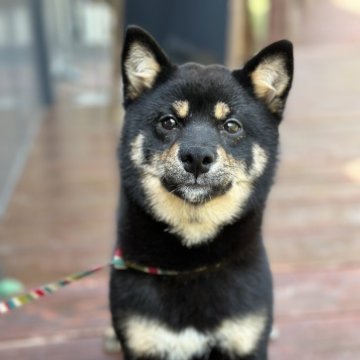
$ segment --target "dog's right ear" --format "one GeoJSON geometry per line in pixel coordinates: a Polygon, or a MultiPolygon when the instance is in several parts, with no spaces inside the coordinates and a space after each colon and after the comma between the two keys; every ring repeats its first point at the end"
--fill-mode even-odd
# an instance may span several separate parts
{"type": "Polygon", "coordinates": [[[243,85],[251,89],[254,95],[266,105],[269,110],[281,120],[282,114],[290,88],[292,83],[294,62],[293,57],[293,48],[292,43],[286,40],[280,40],[266,47],[246,63],[243,69],[234,71],[233,74],[243,85]]]}
{"type": "Polygon", "coordinates": [[[124,91],[124,96],[125,104],[138,98],[145,91],[152,88],[155,84],[157,80],[169,74],[174,67],[160,47],[152,37],[145,31],[139,27],[135,26],[131,26],[127,28],[125,37],[122,55],[122,72],[124,91]]]}

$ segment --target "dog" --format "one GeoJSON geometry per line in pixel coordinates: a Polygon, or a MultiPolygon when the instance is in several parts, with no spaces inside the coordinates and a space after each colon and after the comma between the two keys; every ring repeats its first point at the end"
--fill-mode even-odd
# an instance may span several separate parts
{"type": "Polygon", "coordinates": [[[263,243],[261,227],[266,200],[273,181],[277,161],[279,137],[278,129],[293,77],[293,51],[291,42],[282,40],[269,45],[248,61],[242,69],[232,71],[221,65],[204,66],[196,63],[188,63],[178,66],[173,64],[151,35],[138,27],[132,26],[127,29],[122,54],[122,68],[125,116],[119,150],[121,180],[117,232],[117,247],[121,248],[126,260],[139,265],[174,271],[174,275],[153,275],[134,270],[120,271],[112,268],[110,278],[110,306],[114,330],[123,350],[125,360],[146,359],[161,360],[220,359],[267,359],[267,348],[273,317],[272,277],[263,243]]]}

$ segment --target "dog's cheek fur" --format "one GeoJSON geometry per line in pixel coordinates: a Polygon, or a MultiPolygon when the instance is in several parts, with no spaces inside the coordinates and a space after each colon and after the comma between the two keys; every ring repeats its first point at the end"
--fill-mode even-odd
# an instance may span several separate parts
{"type": "Polygon", "coordinates": [[[131,143],[131,149],[130,156],[131,160],[136,167],[139,168],[143,167],[145,162],[144,150],[143,145],[144,147],[144,135],[141,133],[136,136],[136,137],[131,143]]]}

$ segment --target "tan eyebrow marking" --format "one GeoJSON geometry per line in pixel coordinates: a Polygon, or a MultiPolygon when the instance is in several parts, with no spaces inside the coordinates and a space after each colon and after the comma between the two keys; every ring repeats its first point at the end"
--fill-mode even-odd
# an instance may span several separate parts
{"type": "Polygon", "coordinates": [[[230,112],[230,108],[226,103],[222,102],[217,102],[214,108],[214,115],[217,120],[224,120],[229,113],[230,112]]]}
{"type": "Polygon", "coordinates": [[[181,118],[185,118],[189,113],[189,102],[185,100],[178,100],[173,103],[172,106],[175,111],[177,116],[181,118]]]}

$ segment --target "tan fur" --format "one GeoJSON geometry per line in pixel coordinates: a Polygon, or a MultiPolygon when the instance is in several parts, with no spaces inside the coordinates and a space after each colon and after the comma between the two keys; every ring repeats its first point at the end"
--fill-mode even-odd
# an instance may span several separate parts
{"type": "Polygon", "coordinates": [[[160,66],[154,57],[152,53],[150,53],[148,49],[142,45],[137,43],[133,43],[129,51],[129,54],[124,63],[125,69],[129,81],[128,90],[127,88],[130,98],[134,99],[140,95],[145,88],[151,88],[155,81],[157,76],[160,71],[160,66]]]}
{"type": "Polygon", "coordinates": [[[251,179],[255,179],[262,175],[263,172],[265,167],[268,160],[265,150],[255,143],[252,149],[252,153],[253,161],[251,169],[249,171],[249,176],[251,179]]]}
{"type": "Polygon", "coordinates": [[[113,326],[106,328],[103,338],[104,346],[104,350],[108,353],[119,353],[121,350],[121,345],[116,335],[113,326]]]}
{"type": "Polygon", "coordinates": [[[180,331],[175,331],[155,320],[152,320],[137,316],[134,316],[129,318],[125,325],[125,335],[127,339],[129,348],[139,357],[143,356],[145,357],[149,356],[166,358],[172,360],[186,360],[196,355],[200,356],[205,352],[209,344],[209,339],[207,335],[200,332],[191,327],[186,328],[180,331]]]}
{"type": "Polygon", "coordinates": [[[229,353],[240,356],[245,356],[250,354],[254,351],[265,328],[266,322],[266,316],[261,312],[252,314],[241,317],[223,321],[216,333],[216,338],[218,339],[220,347],[229,353]]]}
{"type": "Polygon", "coordinates": [[[280,97],[284,92],[289,83],[290,78],[286,70],[285,64],[283,59],[279,57],[273,57],[261,62],[251,75],[252,82],[254,86],[255,94],[267,103],[271,111],[276,112],[281,110],[282,104],[280,97]]]}
{"type": "Polygon", "coordinates": [[[131,159],[133,162],[137,167],[141,167],[144,161],[143,149],[144,135],[140,133],[132,142],[131,145],[131,159]]]}
{"type": "Polygon", "coordinates": [[[175,101],[172,105],[172,106],[175,111],[177,116],[182,119],[187,117],[189,113],[189,102],[185,100],[178,100],[180,101],[175,101]]]}
{"type": "Polygon", "coordinates": [[[227,116],[230,112],[230,108],[229,107],[226,103],[222,102],[217,102],[215,106],[214,107],[214,115],[217,120],[225,120],[227,116]]]}
{"type": "Polygon", "coordinates": [[[245,356],[250,354],[255,348],[265,327],[266,319],[263,312],[259,312],[241,317],[237,317],[225,320],[217,327],[211,331],[201,332],[192,327],[188,327],[178,331],[172,329],[156,320],[146,318],[138,316],[130,316],[127,320],[124,327],[126,337],[129,348],[138,356],[148,357],[149,356],[167,358],[171,360],[185,360],[206,354],[210,347],[215,346],[219,347],[232,356],[245,356]]]}
{"type": "Polygon", "coordinates": [[[228,156],[222,148],[218,148],[218,161],[213,166],[213,171],[220,171],[221,168],[228,167],[236,170],[233,175],[233,184],[230,190],[226,193],[200,205],[194,205],[169,192],[161,183],[160,178],[164,173],[166,166],[173,168],[181,166],[177,154],[179,149],[177,143],[162,154],[156,154],[153,158],[152,165],[143,165],[142,145],[144,138],[141,133],[132,143],[131,157],[136,166],[143,170],[142,184],[154,215],[157,219],[169,224],[169,231],[180,236],[184,245],[190,247],[211,240],[220,230],[223,226],[232,222],[240,215],[244,205],[251,194],[253,181],[262,174],[267,162],[266,152],[256,143],[253,147],[253,162],[251,168],[247,171],[245,165],[228,156]]]}

